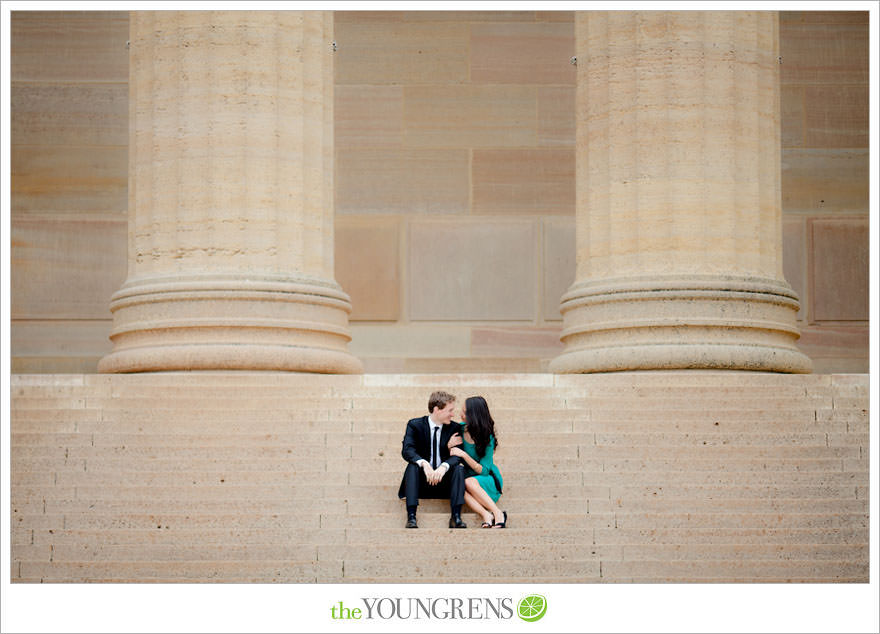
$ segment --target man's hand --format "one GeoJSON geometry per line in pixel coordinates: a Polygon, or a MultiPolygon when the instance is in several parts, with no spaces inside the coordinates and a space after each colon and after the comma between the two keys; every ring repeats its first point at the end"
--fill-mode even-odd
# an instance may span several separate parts
{"type": "Polygon", "coordinates": [[[431,481],[435,476],[435,471],[427,460],[422,462],[422,467],[425,474],[427,480],[430,485],[435,483],[431,481]]]}
{"type": "Polygon", "coordinates": [[[437,485],[442,479],[449,469],[444,465],[439,466],[436,470],[431,469],[429,465],[426,465],[426,474],[427,480],[430,485],[437,485]]]}
{"type": "Polygon", "coordinates": [[[448,448],[451,449],[458,446],[462,444],[463,441],[460,433],[456,432],[450,439],[448,443],[448,448]]]}

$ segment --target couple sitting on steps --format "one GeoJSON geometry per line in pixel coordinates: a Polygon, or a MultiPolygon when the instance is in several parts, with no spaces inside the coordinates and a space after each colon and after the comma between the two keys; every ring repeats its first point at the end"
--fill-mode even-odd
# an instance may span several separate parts
{"type": "Polygon", "coordinates": [[[431,394],[428,405],[429,415],[408,421],[402,445],[402,455],[407,465],[398,495],[406,499],[407,515],[406,528],[418,528],[416,513],[420,498],[449,499],[451,506],[450,528],[467,528],[460,516],[464,502],[483,519],[482,528],[506,528],[507,512],[499,509],[497,503],[502,491],[503,481],[493,458],[497,443],[494,423],[484,397],[476,396],[467,399],[461,411],[461,424],[451,421],[456,412],[456,397],[446,392],[438,391],[431,394]]]}

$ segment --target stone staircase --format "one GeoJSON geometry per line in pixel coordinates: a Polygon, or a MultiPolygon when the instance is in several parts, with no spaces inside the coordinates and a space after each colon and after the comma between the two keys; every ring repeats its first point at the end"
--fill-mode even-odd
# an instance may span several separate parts
{"type": "Polygon", "coordinates": [[[13,582],[698,582],[868,582],[868,375],[786,375],[726,372],[659,372],[572,376],[475,374],[326,376],[293,374],[204,372],[139,375],[15,375],[11,376],[12,575],[13,582]],[[509,530],[479,530],[476,515],[465,514],[468,530],[447,529],[448,505],[439,501],[422,502],[419,530],[404,530],[405,510],[396,494],[404,464],[399,452],[406,419],[425,413],[429,393],[436,389],[487,397],[498,426],[500,446],[496,459],[506,478],[501,507],[510,512],[509,530]]]}

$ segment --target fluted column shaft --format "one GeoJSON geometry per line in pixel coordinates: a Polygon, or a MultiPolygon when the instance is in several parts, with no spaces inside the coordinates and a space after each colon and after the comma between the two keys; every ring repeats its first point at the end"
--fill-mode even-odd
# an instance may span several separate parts
{"type": "Polygon", "coordinates": [[[112,299],[114,351],[98,365],[101,372],[121,372],[196,369],[237,369],[348,372],[361,372],[361,363],[347,352],[349,299],[333,278],[333,21],[332,12],[264,11],[132,11],[130,24],[129,277],[112,299]]]}
{"type": "Polygon", "coordinates": [[[578,12],[576,18],[577,74],[576,112],[577,266],[575,282],[562,299],[564,353],[550,364],[553,372],[573,372],[673,368],[713,368],[808,372],[812,364],[795,348],[798,299],[782,275],[778,14],[774,12],[578,12]]]}

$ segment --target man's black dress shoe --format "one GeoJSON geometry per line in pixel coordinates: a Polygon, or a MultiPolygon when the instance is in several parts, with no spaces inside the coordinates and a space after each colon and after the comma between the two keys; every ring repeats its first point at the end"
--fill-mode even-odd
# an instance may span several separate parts
{"type": "Polygon", "coordinates": [[[460,515],[452,515],[449,521],[449,528],[465,528],[468,526],[462,520],[460,515]]]}
{"type": "Polygon", "coordinates": [[[408,528],[418,528],[418,526],[415,514],[409,514],[408,517],[407,522],[405,527],[408,528]]]}

